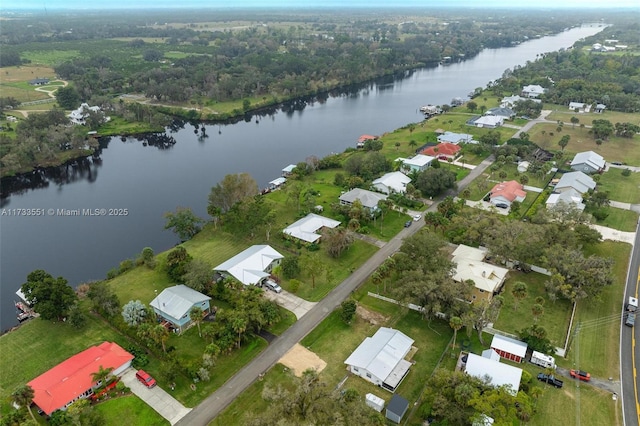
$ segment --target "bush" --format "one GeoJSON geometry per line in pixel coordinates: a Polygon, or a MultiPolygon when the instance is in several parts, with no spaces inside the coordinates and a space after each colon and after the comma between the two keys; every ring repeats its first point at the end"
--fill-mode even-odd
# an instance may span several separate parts
{"type": "Polygon", "coordinates": [[[631,175],[631,170],[627,168],[622,171],[622,176],[623,176],[627,177],[631,175]]]}
{"type": "Polygon", "coordinates": [[[608,209],[606,208],[600,208],[593,210],[591,213],[596,220],[598,221],[602,221],[606,219],[609,215],[608,209]]]}
{"type": "Polygon", "coordinates": [[[294,279],[290,281],[289,286],[290,291],[295,294],[299,290],[301,283],[299,280],[294,279]]]}

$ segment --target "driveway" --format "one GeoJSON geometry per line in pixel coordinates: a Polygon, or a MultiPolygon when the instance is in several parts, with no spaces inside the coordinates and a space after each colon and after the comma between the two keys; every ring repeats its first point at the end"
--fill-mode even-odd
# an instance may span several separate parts
{"type": "Polygon", "coordinates": [[[609,239],[610,240],[628,243],[632,245],[634,244],[636,237],[635,232],[626,232],[606,227],[600,225],[590,224],[589,226],[602,234],[602,238],[605,240],[609,239]]]}
{"type": "MultiPolygon", "coordinates": [[[[131,389],[132,392],[173,425],[183,418],[191,409],[185,407],[165,391],[158,386],[150,389],[145,386],[135,378],[136,370],[130,367],[121,375],[121,379],[124,384],[131,389]]],[[[126,418],[121,420],[126,423],[126,418]]]]}
{"type": "Polygon", "coordinates": [[[275,301],[277,304],[294,313],[299,320],[303,316],[316,305],[316,302],[310,302],[284,290],[280,293],[276,293],[265,289],[264,295],[267,299],[275,301]]]}

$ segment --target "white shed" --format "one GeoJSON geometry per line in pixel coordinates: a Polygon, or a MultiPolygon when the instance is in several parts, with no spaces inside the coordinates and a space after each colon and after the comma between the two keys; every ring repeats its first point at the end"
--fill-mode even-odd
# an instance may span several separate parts
{"type": "Polygon", "coordinates": [[[367,393],[369,394],[366,394],[366,405],[372,408],[378,412],[381,412],[384,408],[385,400],[371,393],[367,393]]]}

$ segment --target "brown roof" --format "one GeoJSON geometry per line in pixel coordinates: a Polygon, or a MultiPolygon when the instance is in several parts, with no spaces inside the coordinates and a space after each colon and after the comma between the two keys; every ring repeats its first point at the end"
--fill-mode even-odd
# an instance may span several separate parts
{"type": "Polygon", "coordinates": [[[496,184],[491,191],[491,195],[490,198],[501,196],[510,201],[514,201],[517,197],[526,197],[526,193],[523,188],[523,185],[513,179],[512,181],[509,181],[496,184]]]}
{"type": "Polygon", "coordinates": [[[375,140],[379,138],[376,136],[364,134],[365,135],[362,135],[358,138],[358,142],[364,142],[368,140],[375,140]]]}
{"type": "Polygon", "coordinates": [[[428,155],[435,157],[438,157],[439,155],[454,156],[457,152],[461,150],[460,146],[446,142],[442,142],[435,146],[429,147],[422,151],[421,154],[428,155]]]}

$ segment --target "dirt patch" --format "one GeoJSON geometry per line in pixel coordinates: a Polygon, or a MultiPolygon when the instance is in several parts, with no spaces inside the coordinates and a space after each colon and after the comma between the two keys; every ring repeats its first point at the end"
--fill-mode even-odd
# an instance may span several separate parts
{"type": "Polygon", "coordinates": [[[2,69],[1,82],[22,82],[31,80],[37,78],[47,78],[51,79],[55,78],[55,72],[52,68],[44,66],[14,66],[10,67],[5,67],[2,69]]]}
{"type": "Polygon", "coordinates": [[[358,305],[356,309],[356,314],[361,318],[373,325],[385,324],[390,318],[379,313],[370,311],[366,309],[359,305],[358,305]]]}
{"type": "Polygon", "coordinates": [[[566,395],[572,399],[573,400],[575,400],[575,397],[572,392],[569,391],[565,389],[564,391],[565,395],[566,395]]]}
{"type": "Polygon", "coordinates": [[[278,362],[291,369],[297,377],[301,377],[304,371],[310,368],[314,369],[319,373],[326,367],[327,363],[324,361],[313,352],[305,348],[299,344],[296,344],[293,348],[286,353],[278,362]]]}

